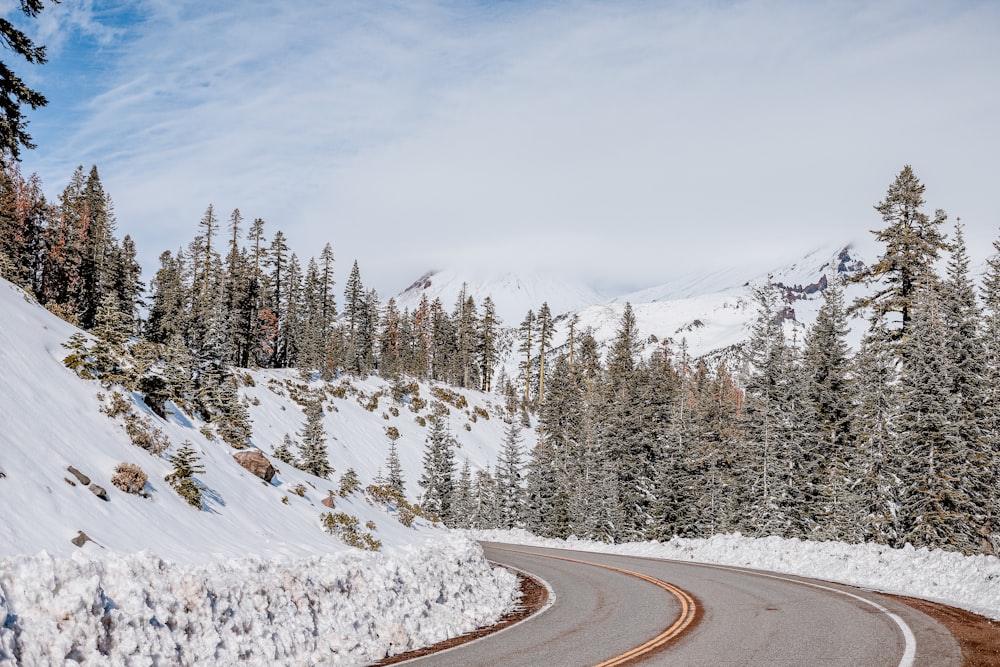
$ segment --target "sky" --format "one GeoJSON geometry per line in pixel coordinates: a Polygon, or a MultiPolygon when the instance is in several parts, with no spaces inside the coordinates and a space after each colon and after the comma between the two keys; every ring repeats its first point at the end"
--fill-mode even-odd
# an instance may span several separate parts
{"type": "MultiPolygon", "coordinates": [[[[663,283],[701,271],[744,265],[753,270],[782,266],[821,244],[866,241],[882,222],[873,208],[902,167],[909,163],[926,186],[927,212],[939,208],[962,220],[974,260],[986,257],[1000,228],[996,150],[1000,142],[1000,2],[743,0],[433,2],[428,0],[297,3],[271,1],[63,0],[32,21],[16,19],[50,49],[48,65],[14,67],[51,102],[28,116],[37,149],[24,154],[23,170],[39,173],[48,196],[57,197],[77,165],[96,165],[115,204],[119,232],[135,238],[148,280],[161,252],[187,245],[209,203],[224,220],[237,207],[245,219],[264,218],[269,237],[280,228],[301,259],[317,255],[329,241],[337,259],[341,287],[356,259],[365,285],[387,298],[432,268],[473,267],[550,270],[612,295],[663,283]]],[[[0,0],[5,16],[16,17],[14,0],[0,0]]]]}

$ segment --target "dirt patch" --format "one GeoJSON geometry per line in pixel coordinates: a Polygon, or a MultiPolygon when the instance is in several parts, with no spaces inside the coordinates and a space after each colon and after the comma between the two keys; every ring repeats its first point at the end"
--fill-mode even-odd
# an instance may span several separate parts
{"type": "Polygon", "coordinates": [[[518,578],[521,596],[517,606],[501,618],[497,623],[430,646],[394,655],[373,664],[377,667],[390,665],[455,647],[501,630],[514,624],[530,616],[543,607],[548,600],[548,592],[546,588],[540,581],[521,572],[513,571],[518,578]]]}
{"type": "Polygon", "coordinates": [[[964,667],[1000,667],[1000,623],[968,611],[925,600],[900,596],[891,596],[935,619],[946,627],[959,644],[962,652],[964,667]]]}

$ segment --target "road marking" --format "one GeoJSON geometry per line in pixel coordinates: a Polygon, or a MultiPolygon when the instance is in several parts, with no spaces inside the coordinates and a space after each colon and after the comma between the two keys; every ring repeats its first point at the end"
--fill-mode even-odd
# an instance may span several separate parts
{"type": "Polygon", "coordinates": [[[904,652],[897,667],[913,667],[916,655],[916,641],[912,630],[902,618],[876,602],[855,594],[839,589],[793,578],[746,569],[706,563],[690,563],[683,561],[668,561],[680,563],[738,572],[795,583],[837,593],[855,599],[873,607],[885,614],[894,621],[899,628],[904,638],[904,652]]]}
{"type": "Polygon", "coordinates": [[[681,612],[676,620],[662,632],[648,641],[626,652],[600,663],[594,667],[617,667],[662,647],[680,635],[694,622],[698,608],[693,597],[682,589],[669,583],[641,573],[612,566],[588,561],[530,551],[492,546],[493,549],[588,565],[614,571],[646,581],[665,590],[677,598],[681,606],[681,612]]]}

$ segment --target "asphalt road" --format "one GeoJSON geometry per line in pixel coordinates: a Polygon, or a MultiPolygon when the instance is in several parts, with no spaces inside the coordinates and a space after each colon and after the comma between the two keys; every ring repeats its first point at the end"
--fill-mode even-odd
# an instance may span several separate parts
{"type": "Polygon", "coordinates": [[[728,665],[795,666],[818,665],[909,667],[961,665],[961,650],[945,628],[931,618],[891,598],[845,586],[783,575],[650,559],[509,545],[483,544],[489,559],[529,572],[545,581],[555,594],[548,608],[522,623],[457,648],[407,662],[422,667],[438,666],[543,667],[594,667],[651,640],[673,626],[676,633],[683,618],[692,616],[681,596],[638,577],[605,568],[618,568],[673,584],[693,596],[698,611],[684,632],[667,645],[629,664],[685,666],[728,665]]]}

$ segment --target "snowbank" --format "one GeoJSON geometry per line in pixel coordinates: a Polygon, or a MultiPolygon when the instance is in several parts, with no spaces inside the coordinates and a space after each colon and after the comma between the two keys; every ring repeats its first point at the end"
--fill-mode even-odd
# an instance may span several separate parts
{"type": "Polygon", "coordinates": [[[909,546],[899,549],[873,544],[850,544],[835,542],[814,542],[774,537],[752,538],[739,535],[719,535],[706,539],[674,538],[665,543],[647,542],[612,545],[596,542],[571,539],[564,541],[537,537],[525,531],[470,531],[478,539],[527,545],[651,557],[682,561],[736,566],[803,576],[869,588],[884,592],[923,598],[966,609],[1000,621],[1000,558],[980,555],[972,556],[924,548],[916,549],[909,546]]]}
{"type": "Polygon", "coordinates": [[[303,558],[241,559],[198,565],[174,565],[148,552],[93,558],[81,552],[68,559],[41,554],[0,560],[0,664],[63,664],[66,659],[90,664],[149,665],[241,664],[332,665],[364,663],[454,636],[495,621],[512,606],[518,593],[515,577],[504,569],[491,569],[476,542],[457,536],[435,538],[419,546],[398,548],[385,555],[347,551],[303,558]]]}

